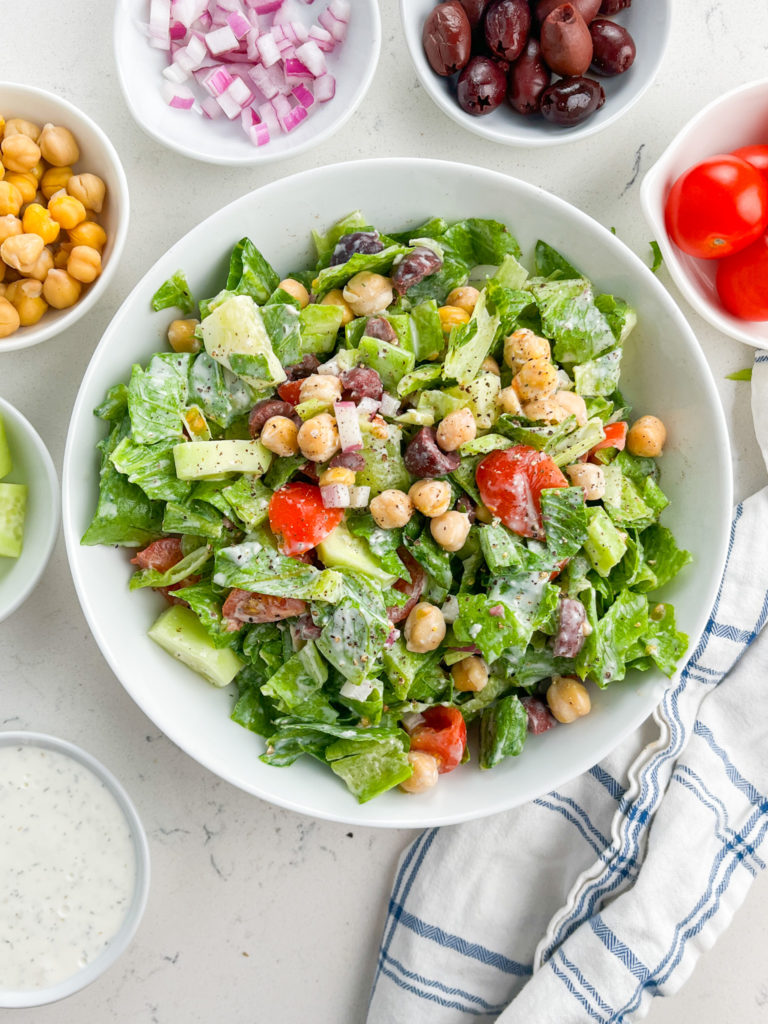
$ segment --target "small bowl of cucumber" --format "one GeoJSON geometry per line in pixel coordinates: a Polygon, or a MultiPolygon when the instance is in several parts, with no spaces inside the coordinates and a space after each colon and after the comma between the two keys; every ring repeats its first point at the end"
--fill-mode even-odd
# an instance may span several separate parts
{"type": "Polygon", "coordinates": [[[57,474],[48,450],[39,435],[26,418],[8,402],[0,397],[0,623],[16,611],[31,593],[46,568],[58,533],[60,509],[59,486],[57,474]]]}

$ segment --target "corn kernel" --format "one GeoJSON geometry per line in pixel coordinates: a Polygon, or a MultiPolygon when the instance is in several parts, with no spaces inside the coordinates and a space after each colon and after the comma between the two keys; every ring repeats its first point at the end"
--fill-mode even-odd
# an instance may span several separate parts
{"type": "Polygon", "coordinates": [[[321,474],[318,481],[321,486],[343,485],[348,486],[353,486],[355,482],[355,472],[348,468],[339,466],[328,469],[321,474]]]}
{"type": "Polygon", "coordinates": [[[438,309],[438,314],[440,318],[442,329],[444,334],[449,334],[453,327],[468,323],[470,319],[470,314],[465,310],[457,306],[444,305],[438,309]]]}
{"type": "Polygon", "coordinates": [[[60,225],[52,219],[48,211],[41,205],[37,203],[32,203],[25,209],[22,220],[23,228],[25,232],[37,234],[42,238],[45,244],[49,244],[57,240],[60,230],[60,225]]]}
{"type": "Polygon", "coordinates": [[[67,166],[62,167],[52,167],[45,171],[40,182],[40,188],[47,201],[57,192],[66,188],[69,180],[73,175],[72,167],[67,166]]]}
{"type": "Polygon", "coordinates": [[[106,243],[107,239],[106,233],[102,227],[93,221],[85,220],[68,230],[69,234],[69,241],[75,245],[86,245],[101,251],[106,243]]]}
{"type": "Polygon", "coordinates": [[[82,203],[77,199],[66,194],[60,195],[55,195],[48,201],[48,210],[52,218],[67,230],[74,228],[86,219],[86,210],[82,203]]]}

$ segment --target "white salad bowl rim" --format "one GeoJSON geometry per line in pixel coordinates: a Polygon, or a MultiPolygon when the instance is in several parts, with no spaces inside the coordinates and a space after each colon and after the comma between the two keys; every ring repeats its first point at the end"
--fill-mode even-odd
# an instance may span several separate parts
{"type": "Polygon", "coordinates": [[[714,287],[714,277],[719,260],[699,260],[682,252],[671,240],[667,232],[665,220],[665,205],[670,189],[679,175],[705,157],[766,140],[766,120],[768,116],[768,77],[739,86],[713,99],[682,127],[644,177],[641,184],[640,197],[643,213],[657,240],[667,268],[675,284],[696,312],[717,329],[736,340],[760,349],[768,349],[768,321],[746,321],[727,312],[718,299],[714,287]],[[752,126],[753,136],[739,138],[743,129],[742,119],[748,120],[752,126]],[[714,141],[715,135],[724,139],[727,132],[730,140],[724,145],[714,141]],[[732,107],[738,107],[735,116],[730,115],[732,107]]]}
{"type": "MultiPolygon", "coordinates": [[[[126,104],[137,125],[153,140],[191,159],[220,166],[255,166],[293,158],[325,142],[342,128],[358,108],[368,91],[379,62],[382,34],[380,13],[377,0],[354,0],[353,9],[364,7],[371,22],[369,59],[355,83],[341,95],[340,82],[337,76],[337,95],[327,103],[336,113],[321,130],[315,130],[315,112],[292,135],[278,139],[260,147],[253,146],[246,138],[240,127],[238,118],[228,124],[232,136],[238,139],[237,152],[225,152],[216,148],[217,136],[206,132],[210,122],[200,115],[184,118],[188,111],[176,111],[181,117],[178,131],[168,132],[156,111],[167,109],[160,93],[161,79],[159,72],[151,84],[156,87],[156,104],[140,105],[136,97],[133,79],[138,71],[130,56],[133,51],[129,33],[136,31],[131,7],[137,6],[135,0],[117,0],[113,27],[113,47],[121,91],[126,104]],[[278,144],[284,138],[285,145],[278,144]]],[[[146,40],[145,64],[160,51],[152,49],[146,40]]],[[[154,75],[148,68],[141,68],[141,74],[154,75]]]]}
{"type": "Polygon", "coordinates": [[[147,903],[151,875],[149,847],[144,829],[134,804],[126,791],[114,774],[92,755],[73,742],[44,733],[22,730],[0,731],[0,747],[23,745],[45,748],[65,755],[78,762],[91,771],[104,785],[116,801],[128,824],[135,853],[136,875],[130,906],[120,927],[105,949],[92,961],[72,975],[55,984],[36,990],[0,989],[0,1008],[21,1008],[45,1005],[67,998],[93,982],[112,966],[126,950],[138,929],[147,903]]]}
{"type": "MultiPolygon", "coordinates": [[[[190,681],[201,683],[189,696],[190,729],[180,722],[178,705],[159,710],[156,680],[152,686],[116,652],[121,633],[94,590],[117,583],[127,591],[128,566],[113,572],[111,582],[102,584],[104,558],[78,543],[94,508],[84,496],[96,474],[84,467],[83,460],[94,460],[93,452],[80,450],[85,435],[95,435],[90,412],[133,360],[120,347],[120,336],[136,336],[131,321],[161,283],[202,247],[220,270],[249,217],[264,217],[263,232],[275,231],[274,248],[279,252],[281,240],[300,237],[299,218],[308,237],[312,227],[327,225],[356,207],[380,205],[379,224],[418,222],[415,217],[449,213],[439,206],[462,203],[463,216],[492,216],[478,212],[490,202],[507,204],[495,213],[512,227],[534,216],[573,232],[584,242],[582,265],[586,273],[604,253],[605,278],[616,272],[635,283],[636,294],[625,298],[650,303],[678,338],[680,360],[702,389],[684,411],[697,425],[683,425],[692,452],[702,458],[689,435],[704,427],[710,430],[706,462],[718,473],[719,490],[709,502],[704,518],[712,529],[694,572],[696,579],[680,587],[692,606],[684,622],[693,650],[706,624],[725,560],[731,507],[731,457],[725,420],[711,373],[692,331],[668,293],[642,261],[608,230],[563,200],[531,184],[486,169],[430,159],[388,158],[325,166],[268,184],[219,210],[180,240],[150,269],[115,314],[87,368],[72,413],[64,461],[64,531],[73,578],[84,613],[102,653],[133,699],[170,739],[211,771],[250,793],[291,810],[341,822],[380,827],[416,827],[454,823],[496,813],[545,793],[595,764],[649,715],[671,683],[656,672],[621,683],[622,714],[605,720],[611,709],[598,708],[585,720],[535,739],[559,741],[559,751],[554,745],[516,780],[515,765],[501,765],[492,772],[477,773],[486,788],[477,793],[469,783],[460,795],[460,806],[412,797],[392,792],[360,806],[336,779],[339,788],[312,799],[320,778],[309,773],[284,786],[263,773],[279,771],[258,762],[262,741],[241,731],[255,746],[245,765],[233,750],[234,733],[213,752],[208,737],[212,688],[188,672],[190,681]],[[386,204],[382,195],[393,175],[397,180],[394,193],[407,212],[386,204]],[[281,200],[293,223],[267,226],[281,214],[281,200]],[[217,230],[228,238],[225,248],[210,244],[217,230]],[[460,188],[475,185],[471,199],[460,188]],[[316,209],[322,195],[322,222],[316,209]],[[419,213],[410,209],[418,201],[419,213]]],[[[130,660],[153,643],[142,635],[157,613],[127,611],[121,612],[145,617],[143,624],[133,621],[125,657],[130,660]]],[[[157,648],[166,676],[181,668],[157,648]]],[[[680,455],[681,481],[690,470],[690,452],[680,455]]],[[[275,256],[256,230],[253,239],[275,263],[275,256]]],[[[685,520],[693,531],[702,529],[698,515],[685,520]]],[[[160,323],[153,333],[156,352],[163,335],[160,323]]]]}
{"type": "MultiPolygon", "coordinates": [[[[0,354],[31,347],[58,335],[68,329],[92,309],[102,296],[117,270],[127,237],[130,214],[130,198],[126,175],[116,150],[109,138],[97,123],[72,103],[49,91],[11,81],[0,81],[0,97],[3,101],[5,116],[12,110],[12,101],[5,98],[7,92],[16,93],[30,103],[43,102],[56,110],[62,124],[73,132],[79,143],[83,140],[77,136],[86,128],[103,152],[104,167],[89,166],[81,168],[97,174],[108,181],[108,198],[114,213],[115,230],[109,230],[102,272],[75,304],[64,310],[49,310],[37,324],[20,328],[13,334],[0,341],[0,354]]],[[[30,109],[30,116],[34,116],[34,111],[30,109]]]]}

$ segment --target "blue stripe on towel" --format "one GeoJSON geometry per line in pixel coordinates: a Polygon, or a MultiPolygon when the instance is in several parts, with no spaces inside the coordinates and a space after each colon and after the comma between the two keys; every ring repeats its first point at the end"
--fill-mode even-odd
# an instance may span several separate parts
{"type": "Polygon", "coordinates": [[[508,1005],[508,1001],[494,1005],[478,996],[456,987],[450,987],[436,980],[427,978],[408,969],[399,961],[390,955],[385,953],[386,962],[405,978],[428,988],[435,988],[442,992],[446,995],[460,997],[471,1003],[475,1004],[489,1014],[500,1014],[508,1005]]]}

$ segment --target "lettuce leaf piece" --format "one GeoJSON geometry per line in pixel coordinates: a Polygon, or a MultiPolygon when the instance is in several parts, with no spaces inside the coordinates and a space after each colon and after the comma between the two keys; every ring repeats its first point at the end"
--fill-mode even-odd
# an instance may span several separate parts
{"type": "MultiPolygon", "coordinates": [[[[433,299],[428,299],[412,306],[410,311],[412,346],[416,361],[440,359],[445,349],[445,341],[438,312],[438,303],[433,299]]],[[[429,367],[439,370],[438,377],[442,371],[437,367],[429,367]]]]}
{"type": "Polygon", "coordinates": [[[81,544],[88,546],[102,544],[130,547],[142,547],[161,535],[162,505],[147,498],[143,491],[115,469],[110,456],[121,441],[130,432],[130,421],[127,414],[97,446],[102,455],[99,479],[99,493],[96,511],[93,518],[81,540],[81,544]]]}
{"type": "Polygon", "coordinates": [[[449,590],[453,581],[453,575],[451,567],[451,554],[440,546],[433,538],[427,521],[420,534],[416,538],[404,537],[405,546],[413,557],[422,567],[437,583],[442,588],[449,590]]]}
{"type": "Polygon", "coordinates": [[[409,246],[393,244],[376,253],[356,253],[346,262],[332,266],[328,266],[320,270],[313,282],[312,292],[320,298],[324,297],[331,290],[343,288],[354,275],[364,271],[382,274],[389,274],[396,258],[405,256],[412,250],[409,246]]]}
{"type": "Polygon", "coordinates": [[[521,313],[531,305],[532,297],[530,291],[509,287],[501,284],[497,276],[488,280],[485,289],[488,311],[499,318],[501,336],[506,336],[515,330],[521,313]]]}
{"type": "Polygon", "coordinates": [[[642,498],[646,505],[655,513],[657,518],[660,514],[669,504],[669,500],[652,476],[646,477],[640,490],[642,498]]]}
{"type": "Polygon", "coordinates": [[[679,548],[670,530],[663,526],[656,524],[641,533],[645,560],[655,575],[658,587],[662,587],[677,575],[685,566],[693,561],[693,557],[689,551],[679,548]]]}
{"type": "Polygon", "coordinates": [[[183,271],[178,270],[158,288],[151,300],[151,308],[156,312],[167,308],[176,307],[188,314],[194,311],[196,304],[183,271]]]}
{"type": "Polygon", "coordinates": [[[475,378],[479,372],[482,363],[493,345],[501,320],[499,314],[492,314],[487,307],[486,291],[480,294],[469,322],[453,328],[449,337],[447,354],[444,361],[444,377],[456,379],[460,384],[467,384],[475,378]]]}
{"type": "Polygon", "coordinates": [[[535,247],[535,267],[537,275],[548,278],[567,279],[580,279],[584,276],[570,264],[564,256],[544,241],[538,240],[535,247]]]}
{"type": "Polygon", "coordinates": [[[369,512],[351,510],[346,513],[345,522],[352,535],[365,538],[372,553],[378,560],[382,568],[385,572],[410,582],[410,574],[397,554],[397,549],[403,544],[402,529],[396,528],[385,530],[378,526],[369,512]]]}
{"type": "Polygon", "coordinates": [[[608,579],[612,591],[610,599],[622,589],[626,588],[643,593],[655,589],[658,585],[655,574],[645,558],[644,547],[639,533],[635,532],[627,537],[627,547],[625,555],[619,563],[610,573],[608,579]]]}
{"type": "Polygon", "coordinates": [[[570,558],[577,554],[582,547],[587,535],[587,508],[585,504],[583,487],[568,487],[555,489],[546,489],[541,492],[541,507],[547,547],[558,560],[570,558]]]}
{"type": "Polygon", "coordinates": [[[468,279],[471,265],[443,245],[442,237],[435,239],[443,250],[443,266],[439,271],[426,277],[420,282],[409,289],[406,297],[409,303],[414,307],[426,301],[433,300],[438,305],[443,305],[447,296],[453,289],[466,283],[468,279]]]}
{"type": "Polygon", "coordinates": [[[122,420],[127,410],[127,402],[128,386],[124,383],[120,383],[110,388],[107,393],[103,402],[94,409],[94,415],[111,423],[118,422],[122,420]]]}
{"type": "MultiPolygon", "coordinates": [[[[364,434],[364,448],[359,453],[365,461],[365,468],[357,472],[356,481],[357,485],[371,487],[371,498],[389,488],[408,491],[411,482],[411,478],[405,466],[401,449],[402,430],[394,424],[388,424],[388,438],[375,438],[371,433],[364,434]]],[[[279,463],[289,461],[280,458],[279,463]]],[[[270,481],[264,480],[270,485],[270,481]]]]}
{"type": "Polygon", "coordinates": [[[622,527],[631,527],[642,529],[654,523],[658,516],[654,510],[645,503],[635,483],[623,475],[615,461],[603,468],[606,486],[603,502],[606,511],[616,525],[622,527]]]}
{"type": "Polygon", "coordinates": [[[279,276],[249,238],[243,237],[232,250],[227,281],[225,287],[228,292],[235,295],[248,295],[259,305],[265,304],[280,282],[279,276]]]}
{"type": "Polygon", "coordinates": [[[415,365],[415,358],[414,353],[387,342],[364,335],[360,340],[358,351],[359,362],[377,371],[386,390],[394,391],[402,377],[411,372],[415,365]]]}
{"type": "Polygon", "coordinates": [[[515,686],[533,691],[541,680],[550,678],[554,675],[567,675],[573,672],[573,659],[554,656],[550,647],[535,649],[529,646],[522,660],[516,665],[514,682],[515,686]]]}
{"type": "Polygon", "coordinates": [[[453,224],[436,239],[442,247],[448,249],[471,267],[479,265],[501,265],[506,255],[511,254],[518,260],[522,254],[519,243],[503,223],[491,219],[469,218],[453,224]]]}
{"type": "Polygon", "coordinates": [[[335,223],[324,235],[313,229],[312,234],[319,265],[327,266],[337,243],[344,235],[359,231],[368,231],[373,230],[366,220],[361,211],[356,210],[335,223]]]}
{"type": "Polygon", "coordinates": [[[224,516],[234,518],[234,512],[230,504],[223,495],[223,491],[230,481],[226,480],[203,480],[194,484],[191,494],[191,498],[196,501],[208,504],[219,511],[224,516]]]}
{"type": "MultiPolygon", "coordinates": [[[[263,322],[270,340],[274,354],[284,366],[291,365],[299,361],[301,348],[300,311],[292,304],[270,304],[264,306],[261,311],[263,322]]],[[[230,356],[230,361],[232,368],[235,372],[240,372],[233,361],[234,356],[230,356]]]]}
{"type": "Polygon", "coordinates": [[[297,709],[320,691],[328,678],[328,669],[314,642],[309,640],[304,647],[285,662],[261,687],[262,694],[270,698],[279,710],[294,715],[297,709]]]}
{"type": "Polygon", "coordinates": [[[325,763],[324,750],[333,742],[335,735],[353,733],[352,729],[341,727],[333,723],[313,722],[303,722],[290,717],[282,717],[275,720],[273,724],[274,731],[266,740],[267,745],[266,752],[260,756],[260,760],[269,765],[281,767],[292,765],[302,754],[307,754],[325,763]]]}
{"type": "Polygon", "coordinates": [[[133,366],[127,394],[127,404],[130,417],[133,440],[139,444],[149,444],[172,439],[178,441],[183,438],[182,413],[187,403],[189,391],[188,380],[192,356],[185,353],[162,353],[154,356],[145,370],[137,364],[133,366]]]}
{"type": "Polygon", "coordinates": [[[343,311],[340,307],[332,305],[310,304],[299,312],[300,339],[299,350],[299,358],[307,354],[313,354],[318,355],[331,353],[335,347],[338,332],[342,324],[343,311]]]}
{"type": "Polygon", "coordinates": [[[138,485],[150,499],[173,502],[183,502],[188,496],[191,490],[191,483],[177,478],[172,452],[175,442],[162,441],[152,445],[138,444],[130,437],[124,437],[110,455],[110,459],[117,470],[129,478],[130,483],[138,485]]]}
{"type": "Polygon", "coordinates": [[[407,244],[414,238],[427,238],[436,239],[443,235],[449,228],[449,224],[443,217],[434,217],[429,219],[425,222],[415,227],[409,228],[402,232],[393,233],[390,237],[395,241],[403,244],[407,244]]]}
{"type": "Polygon", "coordinates": [[[622,590],[597,624],[594,634],[594,655],[586,667],[589,674],[601,688],[624,678],[626,674],[626,656],[636,643],[648,632],[649,624],[647,598],[643,595],[635,594],[628,590],[622,590]]]}
{"type": "Polygon", "coordinates": [[[484,594],[458,594],[459,615],[453,625],[454,637],[463,645],[475,644],[480,650],[484,658],[490,663],[496,660],[509,648],[513,648],[521,658],[534,628],[526,629],[510,605],[495,598],[490,598],[484,594]],[[491,615],[491,609],[498,614],[491,615]]]}
{"type": "Polygon", "coordinates": [[[292,476],[302,468],[306,463],[305,457],[299,453],[295,456],[278,458],[273,461],[270,467],[262,478],[266,487],[273,492],[281,487],[290,480],[292,476]]]}
{"type": "Polygon", "coordinates": [[[375,675],[378,669],[382,648],[391,630],[383,594],[376,583],[361,574],[347,571],[343,577],[345,594],[341,599],[336,601],[317,641],[317,647],[331,664],[349,681],[356,684],[375,675]]]}
{"type": "Polygon", "coordinates": [[[499,661],[490,673],[489,679],[485,687],[477,693],[455,694],[454,701],[460,708],[467,724],[472,721],[493,703],[516,685],[514,678],[503,672],[496,670],[503,664],[499,661]]]}
{"type": "Polygon", "coordinates": [[[238,675],[235,680],[239,688],[239,695],[230,716],[233,721],[252,732],[262,736],[268,736],[273,730],[273,723],[275,716],[274,709],[268,699],[262,695],[258,685],[253,679],[256,674],[252,666],[248,665],[238,675]]]}
{"type": "Polygon", "coordinates": [[[607,577],[614,566],[618,564],[624,556],[627,548],[627,534],[616,527],[602,506],[589,506],[588,511],[587,536],[583,545],[585,553],[593,569],[602,577],[607,577]]]}
{"type": "Polygon", "coordinates": [[[532,283],[530,287],[539,309],[544,333],[548,337],[554,339],[553,353],[556,360],[567,365],[582,364],[592,360],[616,346],[616,341],[608,321],[595,304],[591,283],[586,278],[567,280],[558,280],[532,283]]]}
{"type": "MultiPolygon", "coordinates": [[[[240,633],[227,631],[222,621],[222,605],[224,596],[213,586],[210,579],[203,579],[198,582],[182,588],[175,592],[182,600],[186,601],[195,613],[211,639],[216,648],[237,647],[240,633]]],[[[240,674],[236,679],[240,684],[240,674]]]]}
{"type": "Polygon", "coordinates": [[[595,305],[602,312],[610,326],[616,340],[620,345],[624,344],[629,335],[636,325],[637,317],[635,310],[623,299],[609,294],[600,294],[595,299],[595,305]]]}
{"type": "Polygon", "coordinates": [[[164,587],[171,586],[184,580],[189,576],[198,574],[212,556],[212,549],[207,545],[203,544],[189,552],[176,564],[164,572],[151,568],[139,569],[134,573],[129,582],[129,589],[134,590],[149,587],[164,587]]]}
{"type": "MultiPolygon", "coordinates": [[[[412,652],[408,650],[401,635],[392,645],[384,649],[382,656],[383,669],[388,681],[388,690],[391,690],[395,698],[400,701],[412,698],[411,690],[415,688],[417,680],[422,673],[427,675],[430,668],[437,665],[443,652],[439,650],[423,653],[412,652]]],[[[447,684],[447,680],[443,676],[443,690],[447,684]]]]}
{"type": "Polygon", "coordinates": [[[639,662],[649,659],[669,678],[673,675],[679,661],[687,649],[689,639],[687,635],[677,630],[673,605],[659,604],[654,607],[649,616],[647,630],[637,644],[638,658],[634,658],[634,648],[627,653],[628,667],[644,668],[639,662]]]}
{"type": "Polygon", "coordinates": [[[260,686],[269,679],[286,660],[294,653],[289,631],[286,627],[271,623],[244,625],[236,635],[242,637],[242,653],[249,661],[253,671],[248,677],[254,685],[260,686]]]}
{"type": "Polygon", "coordinates": [[[334,773],[340,777],[360,803],[364,803],[399,784],[411,776],[412,770],[405,747],[408,738],[403,734],[379,738],[370,737],[364,741],[357,741],[353,746],[349,740],[340,740],[325,748],[325,755],[334,773]]]}
{"type": "MultiPolygon", "coordinates": [[[[598,417],[588,421],[587,424],[561,436],[553,436],[545,446],[545,450],[559,467],[569,465],[586,453],[604,438],[604,432],[602,422],[598,417]]],[[[570,417],[564,422],[569,423],[570,417]]]]}
{"type": "Polygon", "coordinates": [[[483,435],[465,443],[460,446],[460,451],[463,456],[480,454],[484,455],[496,450],[503,450],[513,446],[513,441],[499,434],[490,433],[483,435]]]}
{"type": "Polygon", "coordinates": [[[232,372],[213,359],[207,352],[200,352],[190,367],[189,378],[190,397],[202,407],[207,419],[212,420],[222,428],[227,428],[240,417],[249,412],[254,402],[253,394],[248,386],[232,372]]]}
{"type": "Polygon", "coordinates": [[[478,527],[478,535],[481,549],[487,565],[493,574],[512,568],[519,568],[523,566],[523,554],[524,546],[519,537],[511,531],[499,521],[495,520],[490,524],[478,527]]]}
{"type": "Polygon", "coordinates": [[[574,367],[575,391],[582,396],[607,396],[614,392],[619,383],[622,349],[616,349],[595,359],[581,364],[574,367]]]}
{"type": "Polygon", "coordinates": [[[224,529],[223,518],[220,512],[207,503],[195,501],[191,501],[185,504],[169,500],[166,505],[163,520],[163,532],[204,537],[210,539],[218,539],[222,536],[224,529]]]}
{"type": "Polygon", "coordinates": [[[332,570],[319,570],[295,559],[284,556],[268,545],[256,539],[218,550],[215,556],[213,581],[217,586],[230,588],[235,587],[268,595],[334,603],[340,599],[343,593],[343,576],[332,570]]]}
{"type": "Polygon", "coordinates": [[[242,474],[235,482],[224,487],[222,493],[224,497],[234,512],[250,531],[256,530],[267,518],[269,504],[273,492],[257,477],[252,474],[242,474]]]}
{"type": "Polygon", "coordinates": [[[480,720],[480,747],[479,764],[481,769],[486,770],[494,767],[508,756],[517,756],[522,752],[527,734],[527,711],[515,694],[502,698],[495,704],[483,711],[480,720]]]}
{"type": "MultiPolygon", "coordinates": [[[[226,368],[244,379],[246,384],[257,389],[272,388],[286,380],[286,374],[273,349],[262,311],[250,295],[238,294],[229,297],[215,308],[201,325],[203,340],[208,355],[226,368]]],[[[269,315],[276,310],[290,310],[285,306],[266,307],[269,315]]]]}
{"type": "Polygon", "coordinates": [[[555,450],[563,439],[574,433],[577,428],[575,417],[569,417],[561,423],[556,425],[535,425],[521,417],[517,417],[504,413],[494,422],[494,429],[507,438],[515,444],[521,444],[551,453],[555,450]]]}
{"type": "Polygon", "coordinates": [[[397,393],[400,398],[404,398],[418,390],[427,389],[434,383],[440,380],[442,376],[442,366],[434,364],[427,364],[419,366],[399,380],[397,387],[397,393]]]}
{"type": "Polygon", "coordinates": [[[456,471],[449,474],[449,479],[453,481],[473,499],[476,503],[480,503],[481,499],[479,491],[477,487],[475,475],[477,467],[484,456],[480,455],[463,457],[460,464],[456,471]]]}

